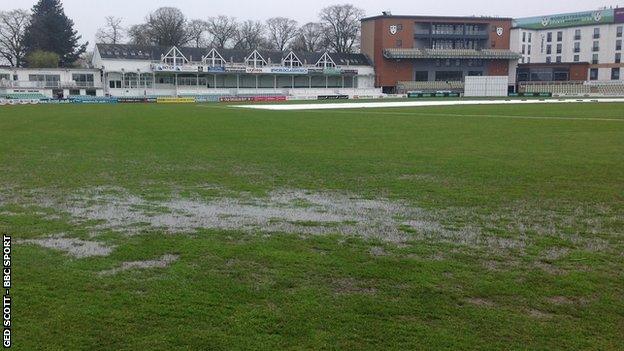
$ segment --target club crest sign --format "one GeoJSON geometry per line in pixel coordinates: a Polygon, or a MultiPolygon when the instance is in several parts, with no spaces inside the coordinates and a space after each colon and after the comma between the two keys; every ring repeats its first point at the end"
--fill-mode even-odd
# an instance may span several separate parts
{"type": "Polygon", "coordinates": [[[396,35],[398,32],[398,26],[396,25],[392,25],[389,27],[389,31],[391,35],[396,35]]]}
{"type": "Polygon", "coordinates": [[[502,27],[497,27],[496,30],[497,35],[500,37],[502,37],[504,33],[504,28],[502,27]]]}
{"type": "Polygon", "coordinates": [[[595,22],[601,22],[603,16],[601,11],[598,11],[593,14],[593,18],[595,22]]]}

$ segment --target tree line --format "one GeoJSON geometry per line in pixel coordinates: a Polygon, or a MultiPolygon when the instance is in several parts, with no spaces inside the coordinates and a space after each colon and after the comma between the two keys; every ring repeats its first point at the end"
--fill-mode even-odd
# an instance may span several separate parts
{"type": "MultiPolygon", "coordinates": [[[[234,17],[220,15],[202,19],[189,19],[176,7],[162,7],[148,14],[142,23],[126,26],[122,18],[111,16],[105,18],[105,25],[97,30],[96,39],[97,43],[174,46],[213,47],[220,49],[260,50],[329,51],[344,53],[351,53],[359,50],[360,28],[359,20],[364,16],[364,11],[350,4],[328,6],[321,10],[316,21],[301,25],[293,19],[282,17],[274,17],[264,21],[247,20],[241,21],[234,17]]],[[[80,43],[82,37],[74,29],[74,22],[66,16],[60,0],[39,0],[30,11],[20,9],[9,11],[0,11],[0,58],[13,67],[70,67],[80,65],[85,59],[88,43],[80,43]]]]}
{"type": "Polygon", "coordinates": [[[140,45],[185,46],[226,48],[247,50],[262,49],[283,51],[289,49],[300,51],[317,51],[328,50],[343,53],[351,53],[358,49],[360,30],[360,21],[365,11],[349,4],[326,7],[320,11],[317,22],[312,22],[301,25],[293,19],[282,17],[273,17],[263,22],[251,20],[239,21],[234,17],[221,15],[202,19],[189,19],[176,7],[162,7],[147,15],[143,23],[124,27],[122,19],[117,17],[107,17],[105,26],[98,30],[97,41],[111,44],[128,43],[140,45]]]}

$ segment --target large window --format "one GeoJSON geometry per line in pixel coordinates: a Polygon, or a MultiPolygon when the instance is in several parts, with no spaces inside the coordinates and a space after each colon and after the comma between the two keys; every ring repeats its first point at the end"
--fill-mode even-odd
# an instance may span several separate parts
{"type": "Polygon", "coordinates": [[[619,51],[622,49],[622,40],[616,40],[616,50],[619,51]]]}
{"type": "Polygon", "coordinates": [[[616,53],[615,56],[615,63],[621,63],[621,53],[616,53]]]}
{"type": "Polygon", "coordinates": [[[547,35],[547,42],[552,42],[553,34],[552,32],[548,32],[547,35]]]}
{"type": "Polygon", "coordinates": [[[592,64],[598,64],[599,62],[599,55],[597,54],[593,54],[592,57],[592,64]]]}
{"type": "Polygon", "coordinates": [[[594,28],[594,32],[593,37],[595,39],[599,39],[600,37],[600,28],[594,28]]]}
{"type": "Polygon", "coordinates": [[[574,53],[580,53],[581,49],[580,48],[580,42],[575,42],[574,45],[574,53]]]}
{"type": "Polygon", "coordinates": [[[618,26],[617,29],[616,36],[618,37],[622,37],[623,33],[623,26],[618,26]]]}
{"type": "Polygon", "coordinates": [[[558,32],[557,33],[557,41],[560,42],[563,40],[563,33],[564,32],[560,31],[558,32]]]}
{"type": "Polygon", "coordinates": [[[438,81],[461,81],[463,78],[463,72],[461,71],[436,71],[435,74],[435,80],[438,81]]]}
{"type": "Polygon", "coordinates": [[[77,86],[82,87],[92,87],[94,82],[94,75],[92,74],[72,74],[72,80],[75,81],[77,86]]]}
{"type": "Polygon", "coordinates": [[[580,29],[576,29],[575,32],[574,40],[581,40],[581,31],[580,29]]]}
{"type": "Polygon", "coordinates": [[[552,45],[548,44],[550,45],[547,45],[546,50],[546,54],[548,55],[552,54],[552,45]]]}
{"type": "Polygon", "coordinates": [[[611,73],[611,80],[620,80],[620,69],[619,67],[617,68],[612,68],[611,73]]]}
{"type": "Polygon", "coordinates": [[[60,85],[60,75],[40,74],[32,74],[30,75],[29,76],[29,81],[34,82],[41,82],[41,85],[47,87],[59,87],[60,85]]]}
{"type": "Polygon", "coordinates": [[[415,73],[415,81],[424,82],[424,81],[428,81],[428,71],[418,71],[416,72],[415,73]]]}
{"type": "Polygon", "coordinates": [[[558,44],[557,45],[557,49],[556,47],[557,53],[557,54],[561,54],[562,52],[562,44],[560,43],[558,44]]]}
{"type": "Polygon", "coordinates": [[[600,50],[599,41],[595,41],[594,40],[592,49],[595,53],[596,52],[600,50]]]}
{"type": "Polygon", "coordinates": [[[598,80],[598,70],[597,68],[594,68],[590,69],[590,80],[598,80]]]}

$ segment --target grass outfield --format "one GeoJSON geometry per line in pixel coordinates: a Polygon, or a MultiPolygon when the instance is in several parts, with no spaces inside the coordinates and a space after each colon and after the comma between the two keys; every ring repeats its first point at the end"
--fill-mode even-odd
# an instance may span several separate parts
{"type": "Polygon", "coordinates": [[[623,350],[624,311],[624,104],[594,104],[410,108],[328,111],[253,111],[218,105],[139,105],[12,106],[0,108],[0,231],[13,237],[13,343],[17,350],[55,349],[202,349],[539,350],[623,350]]]}

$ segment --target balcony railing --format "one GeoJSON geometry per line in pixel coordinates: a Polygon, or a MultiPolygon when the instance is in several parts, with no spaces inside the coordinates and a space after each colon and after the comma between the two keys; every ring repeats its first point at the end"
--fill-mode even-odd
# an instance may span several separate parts
{"type": "Polygon", "coordinates": [[[39,89],[61,89],[65,88],[69,89],[76,88],[99,88],[102,86],[100,84],[96,84],[93,82],[86,82],[64,81],[5,81],[0,81],[0,87],[7,88],[39,89]]]}

